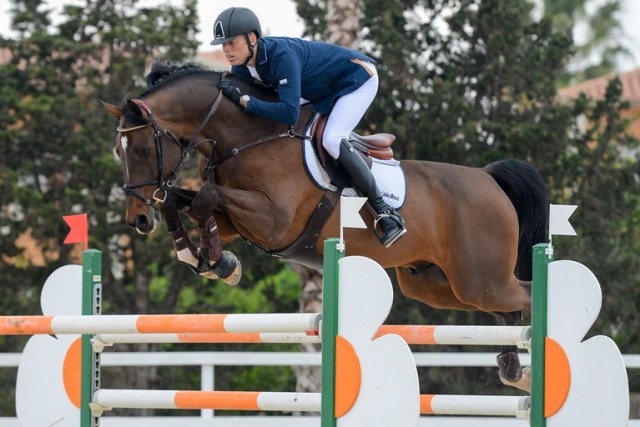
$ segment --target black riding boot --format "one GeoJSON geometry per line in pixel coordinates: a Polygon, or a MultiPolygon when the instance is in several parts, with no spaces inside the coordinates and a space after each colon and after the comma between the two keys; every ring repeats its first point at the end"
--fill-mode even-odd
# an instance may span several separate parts
{"type": "Polygon", "coordinates": [[[338,162],[345,168],[351,179],[351,182],[358,191],[368,198],[368,202],[378,216],[374,221],[374,232],[380,241],[385,247],[389,247],[399,239],[407,231],[403,224],[403,220],[395,210],[395,209],[386,203],[380,193],[374,178],[364,159],[358,154],[347,140],[342,140],[340,147],[340,151],[338,162]],[[377,227],[378,223],[382,231],[382,235],[378,234],[377,227]]]}

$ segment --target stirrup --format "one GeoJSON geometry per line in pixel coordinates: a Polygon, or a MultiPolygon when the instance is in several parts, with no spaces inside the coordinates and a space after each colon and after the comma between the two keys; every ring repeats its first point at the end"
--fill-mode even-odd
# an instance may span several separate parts
{"type": "Polygon", "coordinates": [[[383,244],[386,249],[393,245],[398,239],[404,235],[407,231],[401,218],[396,214],[380,214],[374,219],[373,230],[374,228],[374,233],[382,245],[383,244]],[[382,236],[378,231],[377,226],[379,221],[384,219],[388,219],[394,222],[397,227],[398,231],[393,234],[389,236],[383,231],[382,236]]]}

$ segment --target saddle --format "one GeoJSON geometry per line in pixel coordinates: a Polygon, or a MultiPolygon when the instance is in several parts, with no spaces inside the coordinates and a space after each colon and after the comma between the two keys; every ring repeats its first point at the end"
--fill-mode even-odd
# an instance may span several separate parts
{"type": "MultiPolygon", "coordinates": [[[[329,116],[323,116],[316,114],[312,120],[309,131],[313,147],[320,163],[329,176],[332,182],[336,187],[343,188],[351,186],[348,175],[341,165],[329,155],[322,144],[324,132],[329,116]]],[[[372,168],[372,158],[383,160],[393,160],[393,151],[391,147],[396,138],[393,134],[384,133],[362,136],[352,132],[349,137],[349,142],[363,158],[369,167],[372,168]]]]}
{"type": "MultiPolygon", "coordinates": [[[[389,160],[393,159],[393,151],[391,147],[396,138],[394,135],[387,133],[382,133],[364,136],[352,132],[349,137],[349,141],[353,147],[362,153],[366,157],[372,157],[383,160],[389,160]]],[[[310,136],[315,143],[315,147],[322,165],[326,168],[331,158],[322,145],[323,135],[329,116],[321,116],[319,115],[315,117],[314,121],[311,125],[310,136]]]]}

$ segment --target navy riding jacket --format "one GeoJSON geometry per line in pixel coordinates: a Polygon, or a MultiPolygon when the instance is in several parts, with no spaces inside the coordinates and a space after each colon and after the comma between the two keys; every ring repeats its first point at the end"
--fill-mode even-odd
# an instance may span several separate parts
{"type": "MultiPolygon", "coordinates": [[[[251,96],[247,111],[261,117],[293,125],[297,122],[300,112],[300,99],[303,98],[312,103],[317,111],[323,114],[329,114],[338,97],[355,91],[371,77],[368,70],[362,65],[351,60],[357,60],[375,63],[373,59],[357,51],[331,44],[284,37],[267,37],[259,39],[256,49],[256,70],[263,82],[277,91],[279,96],[279,102],[266,102],[251,96]]],[[[248,77],[252,77],[247,66],[233,66],[231,71],[248,77]]]]}

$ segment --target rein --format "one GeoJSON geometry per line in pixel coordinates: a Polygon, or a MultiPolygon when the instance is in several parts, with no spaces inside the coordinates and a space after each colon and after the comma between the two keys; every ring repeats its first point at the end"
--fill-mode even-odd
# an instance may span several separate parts
{"type": "Polygon", "coordinates": [[[287,137],[305,139],[310,139],[309,136],[298,134],[290,127],[286,133],[281,133],[276,135],[263,138],[233,149],[228,152],[213,162],[211,158],[205,165],[205,170],[211,171],[224,162],[234,157],[244,151],[255,147],[264,143],[287,137]]]}
{"type": "Polygon", "coordinates": [[[234,157],[243,151],[253,148],[264,143],[288,137],[294,138],[295,137],[302,139],[310,139],[311,137],[295,133],[291,125],[287,132],[278,134],[274,136],[265,137],[258,140],[230,150],[225,154],[221,156],[214,161],[213,158],[213,152],[211,157],[204,166],[204,169],[211,182],[210,176],[219,165],[234,157]]]}

